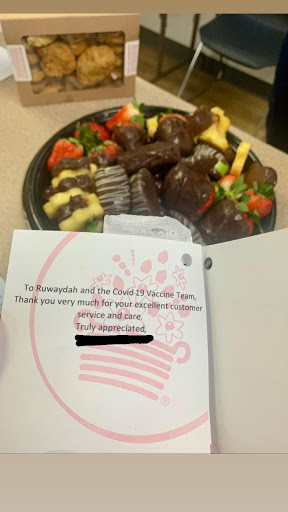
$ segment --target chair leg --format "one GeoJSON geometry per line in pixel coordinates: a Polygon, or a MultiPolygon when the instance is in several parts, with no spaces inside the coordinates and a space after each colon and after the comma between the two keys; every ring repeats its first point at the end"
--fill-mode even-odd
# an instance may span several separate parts
{"type": "Polygon", "coordinates": [[[178,92],[177,96],[180,98],[181,98],[186,86],[192,72],[195,66],[199,56],[202,50],[203,44],[203,43],[204,42],[200,41],[193,57],[190,64],[186,74],[178,92]]]}
{"type": "Polygon", "coordinates": [[[260,120],[253,134],[254,137],[256,137],[259,131],[263,125],[267,117],[269,110],[269,109],[268,107],[264,115],[260,120]]]}

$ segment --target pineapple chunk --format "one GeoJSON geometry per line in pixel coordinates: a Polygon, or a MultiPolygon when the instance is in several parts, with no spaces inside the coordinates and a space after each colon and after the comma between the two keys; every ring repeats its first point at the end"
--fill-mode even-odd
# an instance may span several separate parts
{"type": "Polygon", "coordinates": [[[74,211],[70,217],[66,219],[59,223],[59,227],[61,231],[69,231],[78,232],[82,230],[85,225],[90,219],[94,217],[99,218],[103,217],[104,213],[103,209],[96,194],[89,194],[86,198],[88,206],[83,208],[80,208],[74,211]]]}
{"type": "Polygon", "coordinates": [[[146,123],[147,131],[149,137],[153,138],[158,128],[158,117],[156,114],[154,117],[147,119],[146,123]]]}
{"type": "Polygon", "coordinates": [[[51,183],[53,188],[56,188],[63,179],[70,178],[74,178],[79,175],[85,175],[87,174],[91,179],[91,172],[87,169],[80,169],[78,170],[64,170],[59,173],[59,175],[53,178],[51,183]]]}
{"type": "Polygon", "coordinates": [[[216,106],[217,107],[214,107],[210,109],[212,113],[218,116],[219,116],[220,121],[224,116],[224,110],[216,106]]]}
{"type": "Polygon", "coordinates": [[[212,113],[219,116],[218,128],[219,132],[223,135],[225,135],[229,128],[231,123],[230,119],[226,116],[225,115],[224,110],[218,107],[213,107],[211,110],[212,113]]]}
{"type": "Polygon", "coordinates": [[[219,131],[218,124],[213,123],[208,129],[207,129],[199,135],[199,139],[203,142],[210,144],[223,151],[227,149],[229,145],[225,135],[219,131]]]}
{"type": "Polygon", "coordinates": [[[241,142],[238,147],[233,163],[230,170],[230,174],[235,176],[238,177],[241,173],[244,167],[247,158],[251,147],[251,143],[241,142]]]}
{"type": "Polygon", "coordinates": [[[43,208],[48,218],[51,219],[55,218],[58,210],[62,205],[67,204],[72,196],[83,195],[81,196],[86,197],[88,194],[84,192],[79,188],[72,188],[65,192],[61,192],[57,193],[50,197],[49,201],[44,204],[43,208]]]}

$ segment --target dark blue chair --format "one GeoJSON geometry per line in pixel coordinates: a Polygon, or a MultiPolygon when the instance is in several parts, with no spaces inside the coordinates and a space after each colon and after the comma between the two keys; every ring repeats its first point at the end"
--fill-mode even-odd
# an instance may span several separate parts
{"type": "MultiPolygon", "coordinates": [[[[178,97],[182,97],[185,88],[204,45],[220,55],[220,60],[226,58],[250,68],[259,69],[277,65],[280,51],[282,43],[288,31],[288,15],[284,14],[225,14],[217,16],[210,22],[200,28],[200,42],[196,50],[180,88],[178,93],[178,97]]],[[[218,73],[217,79],[222,78],[222,73],[218,73]]]]}

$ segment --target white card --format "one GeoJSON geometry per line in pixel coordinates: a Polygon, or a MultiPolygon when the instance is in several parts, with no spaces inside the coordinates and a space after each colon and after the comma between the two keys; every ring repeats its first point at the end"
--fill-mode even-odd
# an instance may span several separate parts
{"type": "Polygon", "coordinates": [[[35,231],[14,231],[0,327],[4,350],[1,361],[0,392],[0,452],[68,452],[209,453],[211,444],[209,409],[209,389],[206,311],[202,256],[202,247],[195,244],[121,235],[35,231]],[[153,341],[147,344],[132,344],[78,347],[75,340],[76,334],[104,334],[153,335],[153,341]]]}

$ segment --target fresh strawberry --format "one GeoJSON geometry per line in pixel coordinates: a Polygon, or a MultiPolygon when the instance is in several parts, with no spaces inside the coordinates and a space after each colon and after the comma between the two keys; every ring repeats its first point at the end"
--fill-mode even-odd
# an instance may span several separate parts
{"type": "Polygon", "coordinates": [[[144,127],[144,115],[143,117],[144,106],[143,104],[139,105],[135,103],[131,103],[124,106],[109,119],[105,124],[106,130],[112,131],[115,126],[120,125],[127,122],[134,122],[138,123],[142,127],[144,127]]]}
{"type": "Polygon", "coordinates": [[[252,190],[247,190],[244,195],[247,196],[249,196],[249,198],[246,203],[248,207],[249,211],[253,211],[253,210],[257,209],[258,204],[261,199],[261,194],[254,194],[256,193],[252,190]]]}
{"type": "MultiPolygon", "coordinates": [[[[110,140],[110,135],[108,131],[101,125],[95,122],[91,121],[81,125],[80,124],[81,128],[85,128],[85,126],[89,125],[91,128],[93,132],[97,132],[98,137],[103,141],[108,140],[110,140]]],[[[74,137],[76,138],[78,138],[80,137],[80,133],[78,127],[74,133],[74,137]]]]}
{"type": "Polygon", "coordinates": [[[248,223],[250,231],[250,234],[252,234],[254,229],[254,225],[253,221],[250,217],[248,213],[243,213],[243,216],[247,223],[248,223]]]}
{"type": "MultiPolygon", "coordinates": [[[[271,197],[265,197],[265,189],[256,187],[259,193],[255,193],[255,189],[253,190],[249,190],[245,192],[245,196],[250,198],[245,201],[248,207],[249,211],[257,211],[260,219],[264,218],[266,216],[271,212],[272,208],[272,201],[271,197]],[[261,191],[264,192],[264,194],[261,193],[261,191]]],[[[268,189],[268,194],[270,194],[270,189],[268,189]]]]}
{"type": "Polygon", "coordinates": [[[243,193],[247,190],[248,186],[244,183],[244,179],[243,175],[237,178],[229,174],[219,180],[215,185],[215,189],[216,193],[215,198],[215,203],[225,198],[233,200],[238,200],[242,197],[243,193]]]}
{"type": "Polygon", "coordinates": [[[271,212],[272,208],[272,204],[273,204],[271,199],[264,197],[260,202],[258,205],[257,210],[259,214],[259,218],[261,219],[268,215],[271,212]]]}
{"type": "Polygon", "coordinates": [[[115,136],[117,131],[121,128],[130,126],[134,126],[141,130],[142,128],[139,123],[133,122],[132,122],[126,121],[128,122],[118,123],[113,129],[112,136],[112,140],[115,140],[115,136]]]}
{"type": "Polygon", "coordinates": [[[88,153],[88,157],[91,159],[97,157],[101,157],[101,159],[103,158],[108,162],[113,163],[116,159],[119,150],[119,146],[115,143],[111,141],[104,141],[103,144],[97,146],[95,149],[88,153]]]}
{"type": "Polygon", "coordinates": [[[233,176],[229,174],[219,180],[218,183],[224,190],[226,192],[228,192],[231,188],[231,187],[236,180],[237,179],[236,176],[233,176]]]}
{"type": "Polygon", "coordinates": [[[161,122],[167,118],[172,117],[176,117],[186,122],[187,122],[187,119],[183,116],[179,114],[175,113],[167,113],[165,114],[160,116],[159,119],[159,123],[161,122]]]}
{"type": "Polygon", "coordinates": [[[51,171],[56,164],[63,158],[73,158],[77,159],[82,157],[84,152],[84,147],[80,144],[78,139],[72,138],[67,139],[60,139],[55,143],[53,147],[52,152],[48,160],[47,165],[48,169],[51,171]]]}

